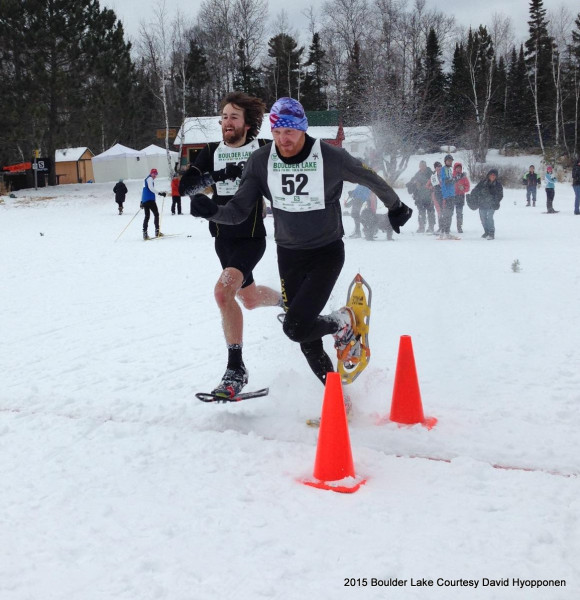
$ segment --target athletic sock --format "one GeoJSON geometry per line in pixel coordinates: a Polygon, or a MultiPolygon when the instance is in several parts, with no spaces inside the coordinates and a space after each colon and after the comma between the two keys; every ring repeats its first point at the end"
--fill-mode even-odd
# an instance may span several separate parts
{"type": "Polygon", "coordinates": [[[242,356],[242,344],[230,344],[227,346],[228,350],[228,360],[227,369],[238,369],[244,366],[242,356]]]}

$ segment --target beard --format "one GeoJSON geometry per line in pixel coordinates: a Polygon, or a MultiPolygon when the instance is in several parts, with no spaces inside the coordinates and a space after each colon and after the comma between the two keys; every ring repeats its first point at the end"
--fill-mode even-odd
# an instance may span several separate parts
{"type": "Polygon", "coordinates": [[[246,135],[245,127],[240,127],[226,130],[222,129],[223,140],[227,143],[234,144],[244,140],[246,135]]]}

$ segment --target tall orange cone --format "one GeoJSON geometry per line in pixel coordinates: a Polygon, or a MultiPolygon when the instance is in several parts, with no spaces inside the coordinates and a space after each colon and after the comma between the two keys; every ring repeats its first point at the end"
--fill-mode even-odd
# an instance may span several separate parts
{"type": "Polygon", "coordinates": [[[340,373],[332,372],[327,374],[314,470],[313,476],[315,480],[302,480],[306,485],[338,492],[349,493],[356,492],[365,481],[356,477],[353,463],[348,426],[343,396],[340,373]]]}
{"type": "Polygon", "coordinates": [[[390,420],[402,424],[421,424],[429,429],[435,426],[437,419],[433,417],[424,417],[421,396],[417,374],[411,337],[403,334],[400,338],[399,351],[395,375],[390,416],[390,420]]]}

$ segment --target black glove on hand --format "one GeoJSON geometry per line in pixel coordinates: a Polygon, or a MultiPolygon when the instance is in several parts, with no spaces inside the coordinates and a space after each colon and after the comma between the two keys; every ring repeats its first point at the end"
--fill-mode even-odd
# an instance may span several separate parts
{"type": "Polygon", "coordinates": [[[197,194],[191,197],[190,206],[190,212],[192,216],[209,218],[216,214],[218,210],[218,206],[209,198],[203,194],[197,194]]]}
{"type": "Polygon", "coordinates": [[[241,177],[242,172],[242,168],[235,164],[229,164],[223,169],[211,172],[211,175],[214,181],[215,182],[219,182],[227,180],[227,179],[234,180],[239,177],[241,177]]]}
{"type": "Polygon", "coordinates": [[[164,197],[166,197],[166,192],[158,192],[158,195],[164,197]]]}
{"type": "Polygon", "coordinates": [[[389,220],[394,231],[398,234],[400,233],[400,227],[404,225],[411,217],[413,213],[412,209],[401,202],[401,206],[396,209],[390,209],[388,213],[389,220]]]}

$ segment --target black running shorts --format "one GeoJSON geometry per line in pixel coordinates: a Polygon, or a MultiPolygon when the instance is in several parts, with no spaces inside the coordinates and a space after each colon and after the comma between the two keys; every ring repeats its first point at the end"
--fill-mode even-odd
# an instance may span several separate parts
{"type": "Polygon", "coordinates": [[[217,255],[224,270],[229,267],[235,268],[243,273],[244,279],[242,289],[252,284],[254,280],[252,271],[261,259],[264,254],[266,247],[266,238],[225,238],[215,237],[215,250],[217,255]]]}

